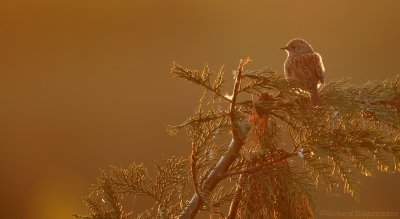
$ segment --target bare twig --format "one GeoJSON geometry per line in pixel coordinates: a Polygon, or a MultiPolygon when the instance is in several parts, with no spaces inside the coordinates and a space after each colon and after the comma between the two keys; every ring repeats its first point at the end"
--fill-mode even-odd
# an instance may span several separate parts
{"type": "Polygon", "coordinates": [[[198,183],[196,177],[197,179],[197,170],[196,172],[197,161],[198,161],[194,147],[194,145],[192,145],[191,163],[191,167],[192,179],[196,194],[199,194],[198,187],[198,183]]]}
{"type": "Polygon", "coordinates": [[[237,98],[237,96],[239,92],[242,75],[243,70],[244,66],[250,62],[252,60],[248,57],[245,59],[240,61],[239,65],[237,69],[237,74],[235,77],[235,82],[232,95],[230,107],[229,111],[232,129],[232,137],[237,139],[241,138],[240,135],[239,130],[237,126],[237,122],[235,110],[237,98]]]}
{"type": "Polygon", "coordinates": [[[236,184],[236,189],[234,198],[231,203],[228,216],[227,215],[227,219],[233,219],[236,217],[237,213],[237,212],[239,208],[240,201],[242,197],[243,190],[242,186],[244,181],[244,175],[240,175],[237,185],[236,184]]]}

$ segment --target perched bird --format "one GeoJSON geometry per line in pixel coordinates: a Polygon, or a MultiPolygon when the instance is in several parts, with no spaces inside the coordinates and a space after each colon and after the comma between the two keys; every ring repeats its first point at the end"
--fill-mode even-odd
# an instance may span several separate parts
{"type": "Polygon", "coordinates": [[[301,39],[294,39],[289,41],[287,45],[281,49],[286,51],[288,55],[286,60],[284,64],[284,71],[286,78],[294,79],[302,84],[306,88],[310,95],[311,103],[315,106],[321,106],[321,100],[318,91],[319,86],[324,83],[324,73],[325,71],[321,56],[314,51],[310,44],[305,41],[301,39]]]}

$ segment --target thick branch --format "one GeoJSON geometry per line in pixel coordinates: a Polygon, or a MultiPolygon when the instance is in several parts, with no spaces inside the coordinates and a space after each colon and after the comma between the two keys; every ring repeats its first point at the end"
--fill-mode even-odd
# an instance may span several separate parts
{"type": "MultiPolygon", "coordinates": [[[[215,167],[208,176],[203,185],[200,191],[207,193],[212,191],[216,186],[224,177],[222,177],[227,171],[231,165],[235,160],[239,154],[239,152],[245,142],[243,140],[239,141],[232,139],[229,147],[226,153],[219,161],[215,167]]],[[[180,217],[181,219],[185,219],[194,218],[202,205],[203,201],[201,197],[197,194],[195,194],[182,213],[180,217]]]]}
{"type": "MultiPolygon", "coordinates": [[[[250,60],[249,58],[245,58],[247,59],[241,60],[237,70],[237,74],[235,80],[229,112],[231,123],[232,139],[228,149],[226,153],[219,161],[214,168],[210,173],[207,178],[204,182],[201,189],[197,189],[206,194],[209,194],[218,184],[224,177],[220,177],[227,173],[228,170],[232,164],[237,158],[242,147],[244,143],[244,140],[239,128],[238,127],[238,122],[236,116],[235,110],[237,97],[239,91],[241,79],[242,72],[244,67],[250,60]]],[[[204,202],[201,197],[198,193],[196,193],[186,207],[179,218],[184,219],[194,218],[204,202]]]]}

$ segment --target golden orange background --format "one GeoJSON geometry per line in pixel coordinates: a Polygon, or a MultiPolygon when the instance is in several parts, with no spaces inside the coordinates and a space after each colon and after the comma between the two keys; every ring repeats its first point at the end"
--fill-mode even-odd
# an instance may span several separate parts
{"type": "MultiPolygon", "coordinates": [[[[163,1],[122,1],[64,0],[56,1],[44,0],[32,1],[2,0],[0,5],[0,218],[15,219],[32,219],[71,218],[70,213],[84,213],[81,200],[87,194],[99,171],[111,164],[127,165],[133,161],[144,162],[148,165],[164,156],[177,155],[187,156],[188,148],[184,136],[169,137],[165,131],[166,125],[179,123],[190,115],[201,93],[201,89],[170,77],[169,66],[174,60],[180,64],[199,69],[207,62],[216,70],[224,63],[228,74],[237,64],[239,59],[249,56],[255,61],[248,67],[255,69],[267,65],[281,72],[286,54],[278,49],[293,37],[306,38],[323,57],[326,69],[327,80],[350,77],[359,82],[384,79],[400,73],[400,12],[400,1],[346,0],[324,1],[287,0],[225,1],[220,0],[192,1],[177,0],[163,1]]],[[[390,210],[400,212],[396,199],[400,192],[400,175],[379,175],[373,179],[363,179],[361,202],[357,203],[348,198],[322,198],[321,209],[336,210],[356,209],[367,211],[390,210]]]]}

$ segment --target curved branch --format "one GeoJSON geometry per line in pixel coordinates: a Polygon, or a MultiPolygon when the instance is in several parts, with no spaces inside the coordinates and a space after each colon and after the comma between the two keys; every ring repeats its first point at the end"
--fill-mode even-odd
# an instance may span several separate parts
{"type": "MultiPolygon", "coordinates": [[[[213,190],[224,177],[221,177],[226,174],[232,164],[236,159],[239,155],[240,150],[244,144],[244,136],[241,135],[236,116],[235,110],[237,97],[240,86],[242,72],[245,65],[251,61],[249,57],[245,59],[240,61],[237,71],[237,76],[236,74],[235,80],[229,112],[231,123],[232,139],[228,149],[224,156],[221,157],[221,158],[214,168],[207,177],[199,190],[207,194],[213,190]]],[[[193,196],[191,200],[183,211],[180,216],[181,219],[185,219],[194,218],[200,209],[204,202],[200,195],[196,193],[193,196]]]]}

